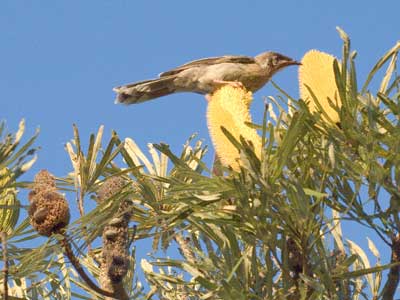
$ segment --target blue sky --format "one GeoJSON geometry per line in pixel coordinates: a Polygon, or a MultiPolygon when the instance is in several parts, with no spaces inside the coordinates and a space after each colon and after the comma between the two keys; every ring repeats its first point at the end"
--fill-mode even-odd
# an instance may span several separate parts
{"type": "MultiPolygon", "coordinates": [[[[0,119],[6,120],[9,128],[15,130],[21,118],[25,118],[30,135],[37,126],[42,130],[36,144],[42,147],[38,161],[27,179],[31,179],[35,171],[45,168],[58,176],[64,176],[72,169],[63,145],[73,137],[72,124],[76,123],[85,141],[101,125],[105,125],[105,132],[117,131],[121,138],[132,137],[143,149],[148,142],[167,142],[176,153],[194,131],[210,145],[205,116],[206,102],[202,96],[191,94],[178,94],[134,106],[115,105],[112,87],[126,83],[151,78],[161,72],[194,59],[227,54],[254,55],[267,50],[274,50],[299,60],[307,50],[315,48],[340,57],[342,44],[334,27],[339,26],[350,35],[353,49],[358,50],[357,64],[360,83],[378,58],[399,39],[400,29],[398,18],[400,4],[399,0],[379,1],[269,1],[265,0],[239,1],[127,1],[75,1],[32,1],[2,0],[0,4],[0,28],[2,40],[0,47],[0,119]]],[[[298,97],[297,69],[293,66],[273,77],[277,83],[293,96],[298,97]]],[[[269,85],[254,95],[253,119],[260,120],[262,114],[261,105],[263,96],[278,95],[277,91],[269,85]]]]}
{"type": "MultiPolygon", "coordinates": [[[[0,87],[1,119],[6,119],[10,128],[15,128],[20,118],[25,118],[29,128],[40,127],[41,133],[38,143],[43,147],[35,169],[46,168],[61,176],[67,172],[68,158],[64,150],[64,143],[72,137],[72,124],[76,123],[84,137],[97,130],[99,125],[104,124],[106,133],[116,129],[121,137],[131,136],[143,147],[149,142],[167,141],[177,152],[188,136],[196,132],[210,144],[205,119],[206,102],[203,97],[193,94],[178,94],[140,105],[128,106],[114,105],[112,87],[125,83],[154,77],[160,72],[197,58],[227,54],[255,55],[266,50],[275,50],[299,60],[308,49],[315,48],[341,56],[341,42],[334,27],[340,26],[351,36],[353,49],[359,49],[358,68],[360,74],[366,74],[373,64],[400,36],[395,6],[400,7],[395,1],[386,1],[386,7],[381,7],[374,1],[350,4],[345,1],[336,1],[334,6],[321,1],[211,1],[39,1],[12,1],[2,0],[0,7],[0,25],[3,43],[0,48],[0,87]]],[[[297,68],[293,67],[278,74],[274,80],[292,95],[298,96],[297,68]]],[[[263,96],[278,94],[270,85],[255,94],[256,108],[263,96]]],[[[253,112],[254,120],[260,119],[261,113],[253,112]]]]}

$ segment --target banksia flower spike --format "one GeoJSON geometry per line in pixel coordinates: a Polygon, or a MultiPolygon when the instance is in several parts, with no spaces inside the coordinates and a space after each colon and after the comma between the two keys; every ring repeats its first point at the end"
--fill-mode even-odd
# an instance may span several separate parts
{"type": "MultiPolygon", "coordinates": [[[[300,97],[308,103],[311,112],[317,112],[319,109],[317,104],[309,89],[310,89],[319,103],[322,109],[333,123],[336,124],[340,122],[339,113],[330,105],[328,98],[332,101],[334,105],[341,106],[341,101],[336,84],[335,75],[333,67],[335,57],[329,54],[315,50],[309,50],[304,56],[301,61],[301,65],[299,68],[299,79],[300,97]]],[[[322,114],[322,118],[327,122],[326,117],[322,114]]]]}
{"type": "Polygon", "coordinates": [[[215,148],[216,153],[223,165],[232,167],[233,170],[238,171],[240,164],[240,155],[238,150],[228,139],[221,129],[221,126],[225,128],[238,140],[242,137],[252,143],[254,147],[256,155],[260,158],[261,148],[261,139],[256,130],[246,125],[246,122],[252,122],[250,111],[250,105],[253,99],[251,93],[242,88],[225,85],[214,92],[211,96],[208,104],[207,115],[208,126],[211,138],[215,148]]]}

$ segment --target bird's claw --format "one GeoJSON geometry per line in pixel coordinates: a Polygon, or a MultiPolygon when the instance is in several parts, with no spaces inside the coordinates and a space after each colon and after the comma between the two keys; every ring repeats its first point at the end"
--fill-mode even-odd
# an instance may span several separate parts
{"type": "MultiPolygon", "coordinates": [[[[214,81],[213,79],[213,83],[217,85],[217,87],[222,87],[223,85],[227,85],[231,86],[235,88],[244,89],[246,89],[242,82],[236,81],[229,81],[219,80],[215,79],[214,81]]],[[[212,101],[211,100],[211,94],[206,94],[205,97],[208,102],[212,101]]]]}
{"type": "Polygon", "coordinates": [[[245,88],[242,82],[236,81],[230,81],[218,80],[214,80],[213,82],[220,85],[229,85],[233,87],[243,89],[245,88]]]}

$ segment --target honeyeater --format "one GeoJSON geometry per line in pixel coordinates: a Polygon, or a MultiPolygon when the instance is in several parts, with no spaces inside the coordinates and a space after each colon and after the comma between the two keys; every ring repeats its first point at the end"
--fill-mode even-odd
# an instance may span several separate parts
{"type": "Polygon", "coordinates": [[[237,139],[242,137],[251,142],[258,157],[261,150],[261,140],[255,129],[248,127],[246,122],[251,122],[250,107],[252,99],[252,93],[263,87],[277,71],[291,65],[300,65],[301,63],[281,54],[274,52],[264,52],[254,57],[242,56],[225,56],[202,59],[190,62],[169,71],[161,73],[158,78],[138,82],[114,88],[117,93],[116,103],[133,104],[179,92],[193,92],[205,95],[208,101],[207,118],[210,135],[216,150],[216,155],[224,166],[229,166],[238,172],[241,164],[239,152],[220,129],[224,127],[237,139]]]}
{"type": "Polygon", "coordinates": [[[300,63],[284,55],[274,52],[264,52],[254,57],[246,56],[236,56],[230,55],[200,59],[182,65],[174,69],[161,73],[158,78],[133,83],[113,88],[117,94],[116,103],[133,104],[142,102],[174,93],[181,92],[191,92],[208,95],[224,84],[228,84],[245,87],[248,91],[255,92],[264,86],[276,72],[290,65],[299,65],[300,63]]]}

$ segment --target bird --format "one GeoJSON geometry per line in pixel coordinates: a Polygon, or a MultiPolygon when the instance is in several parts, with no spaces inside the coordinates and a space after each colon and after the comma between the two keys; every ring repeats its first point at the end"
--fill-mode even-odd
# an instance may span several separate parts
{"type": "Polygon", "coordinates": [[[279,53],[268,51],[260,54],[254,57],[229,55],[201,59],[189,62],[171,70],[161,73],[158,78],[141,81],[116,87],[113,89],[117,94],[115,102],[125,104],[134,104],[143,102],[175,93],[182,92],[192,92],[205,95],[208,100],[210,95],[218,88],[226,84],[238,87],[244,87],[249,91],[254,92],[263,87],[271,78],[277,72],[288,66],[302,64],[295,60],[279,53]]]}

